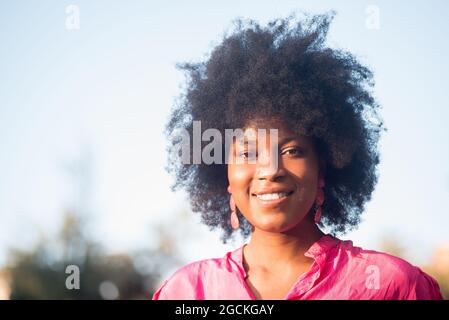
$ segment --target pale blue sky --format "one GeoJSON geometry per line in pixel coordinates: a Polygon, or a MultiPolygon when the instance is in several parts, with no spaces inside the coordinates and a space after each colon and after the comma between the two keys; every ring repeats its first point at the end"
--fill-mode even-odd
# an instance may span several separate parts
{"type": "MultiPolygon", "coordinates": [[[[92,160],[92,187],[85,191],[92,214],[91,233],[111,250],[124,250],[151,245],[150,224],[168,219],[188,205],[182,196],[171,193],[169,176],[164,172],[165,153],[162,129],[184,76],[175,69],[175,63],[200,59],[206,55],[236,17],[252,18],[263,23],[274,17],[284,17],[296,9],[318,14],[335,8],[337,15],[330,29],[329,45],[350,50],[374,71],[376,82],[375,94],[382,106],[382,115],[388,130],[381,141],[381,159],[379,183],[358,230],[343,237],[363,246],[376,249],[381,236],[390,232],[400,238],[416,262],[425,259],[433,246],[449,242],[449,129],[447,125],[449,117],[449,65],[446,60],[449,55],[447,14],[449,7],[448,1],[282,1],[160,1],[2,1],[0,7],[0,264],[4,261],[5,249],[11,245],[30,247],[42,233],[51,234],[57,230],[61,222],[61,211],[70,204],[79,205],[69,175],[64,167],[81,156],[86,148],[90,148],[92,160]],[[72,3],[80,8],[80,30],[66,30],[66,7],[72,3]],[[367,8],[370,4],[379,7],[379,30],[366,28],[367,8]]],[[[221,254],[230,247],[221,246],[217,236],[208,234],[205,227],[190,224],[200,241],[183,240],[187,261],[221,254]]]]}

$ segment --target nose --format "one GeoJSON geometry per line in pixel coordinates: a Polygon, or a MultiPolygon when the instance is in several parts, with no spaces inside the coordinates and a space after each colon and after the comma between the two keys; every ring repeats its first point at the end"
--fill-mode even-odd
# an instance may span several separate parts
{"type": "Polygon", "coordinates": [[[260,154],[257,160],[256,166],[255,177],[256,179],[261,180],[276,181],[282,179],[286,174],[285,170],[280,162],[278,153],[271,150],[271,152],[264,152],[260,154]]]}

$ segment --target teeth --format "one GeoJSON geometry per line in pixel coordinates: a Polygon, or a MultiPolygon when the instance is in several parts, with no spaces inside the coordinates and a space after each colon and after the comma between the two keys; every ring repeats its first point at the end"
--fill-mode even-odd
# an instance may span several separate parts
{"type": "Polygon", "coordinates": [[[287,193],[271,193],[267,194],[261,194],[257,195],[257,199],[258,198],[262,200],[273,200],[282,198],[287,196],[287,193]]]}

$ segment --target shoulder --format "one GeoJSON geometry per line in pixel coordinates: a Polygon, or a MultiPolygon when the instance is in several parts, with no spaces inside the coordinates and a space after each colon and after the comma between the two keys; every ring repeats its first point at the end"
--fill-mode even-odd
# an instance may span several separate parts
{"type": "Polygon", "coordinates": [[[211,269],[217,269],[217,259],[205,259],[190,263],[180,268],[165,280],[153,296],[153,300],[161,300],[168,299],[172,300],[183,299],[194,299],[192,300],[201,299],[197,296],[201,294],[200,290],[203,285],[204,277],[200,276],[205,274],[210,273],[211,269]]]}
{"type": "Polygon", "coordinates": [[[353,245],[352,241],[341,241],[339,248],[340,254],[346,257],[352,274],[358,274],[364,282],[364,286],[369,290],[372,290],[384,299],[442,299],[439,286],[436,280],[416,266],[401,258],[384,252],[364,249],[353,245]]]}
{"type": "Polygon", "coordinates": [[[233,269],[231,259],[229,259],[233,252],[228,252],[224,257],[204,259],[192,262],[178,269],[162,283],[153,296],[153,300],[163,300],[165,299],[176,300],[180,299],[193,300],[205,299],[205,292],[204,292],[206,284],[211,285],[218,279],[228,273],[231,273],[233,269]]]}

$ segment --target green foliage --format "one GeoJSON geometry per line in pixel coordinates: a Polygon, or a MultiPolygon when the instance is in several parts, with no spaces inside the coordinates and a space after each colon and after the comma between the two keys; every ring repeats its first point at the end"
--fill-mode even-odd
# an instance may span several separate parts
{"type": "Polygon", "coordinates": [[[165,255],[159,250],[150,250],[129,255],[123,254],[107,255],[95,244],[83,235],[79,220],[73,214],[66,214],[63,226],[57,239],[43,240],[33,249],[28,251],[16,250],[10,251],[10,262],[7,270],[11,277],[11,299],[104,299],[108,298],[127,299],[151,299],[157,280],[160,276],[158,273],[163,263],[170,263],[170,257],[165,255]],[[80,271],[80,289],[66,289],[66,279],[70,274],[65,273],[68,265],[77,265],[80,271]],[[140,266],[135,263],[136,259],[149,262],[146,266],[140,266]],[[108,283],[100,290],[102,283],[108,283]]]}

